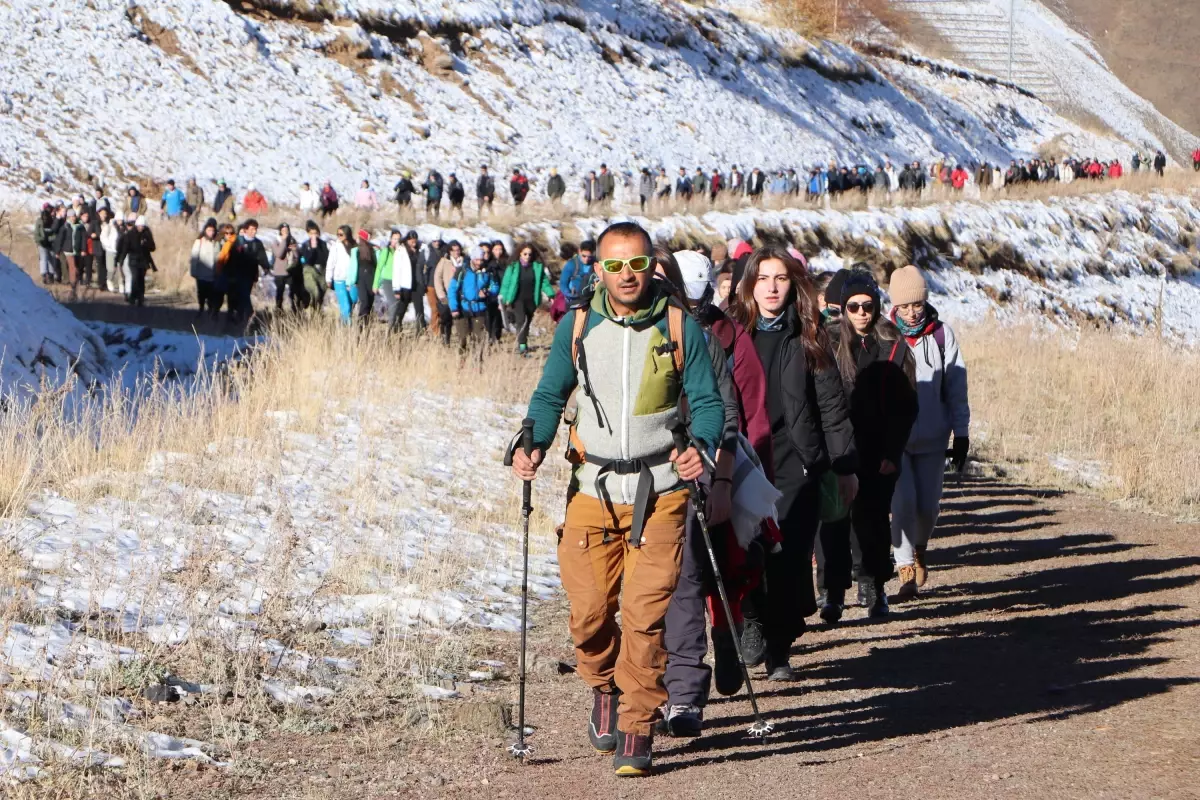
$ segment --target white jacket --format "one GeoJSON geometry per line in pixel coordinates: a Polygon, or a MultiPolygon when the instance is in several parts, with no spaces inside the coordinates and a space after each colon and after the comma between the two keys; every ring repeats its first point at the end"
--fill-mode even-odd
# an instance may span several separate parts
{"type": "Polygon", "coordinates": [[[319,196],[318,192],[310,188],[309,190],[300,192],[299,203],[299,209],[303,212],[315,212],[320,209],[319,196]]]}
{"type": "Polygon", "coordinates": [[[116,226],[115,221],[111,220],[101,225],[100,238],[101,245],[106,252],[117,252],[119,233],[116,226]]]}
{"type": "Polygon", "coordinates": [[[966,437],[969,431],[970,414],[966,365],[953,330],[943,322],[945,351],[938,344],[934,334],[923,334],[912,347],[916,365],[916,380],[919,413],[910,434],[906,449],[910,454],[943,453],[949,444],[951,433],[956,437],[966,437]]]}
{"type": "Polygon", "coordinates": [[[340,242],[334,241],[329,243],[329,256],[326,264],[325,273],[327,282],[330,286],[336,281],[346,282],[350,271],[350,254],[340,242]]]}
{"type": "Polygon", "coordinates": [[[209,240],[202,237],[196,240],[192,246],[190,264],[190,275],[197,280],[214,281],[216,276],[215,269],[222,246],[222,241],[218,239],[209,240]]]}
{"type": "Polygon", "coordinates": [[[402,289],[409,290],[413,289],[413,278],[414,266],[407,247],[403,243],[394,253],[392,268],[392,281],[393,291],[398,291],[402,289]]]}

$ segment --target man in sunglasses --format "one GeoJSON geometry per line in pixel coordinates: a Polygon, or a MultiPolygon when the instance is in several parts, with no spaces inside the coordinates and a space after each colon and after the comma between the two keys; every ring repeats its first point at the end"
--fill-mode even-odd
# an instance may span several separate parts
{"type": "Polygon", "coordinates": [[[677,453],[671,433],[678,419],[681,396],[687,394],[692,436],[707,448],[720,440],[725,414],[703,333],[694,320],[670,301],[653,277],[653,245],[647,232],[635,223],[625,222],[609,226],[597,239],[597,288],[588,305],[570,310],[558,326],[544,371],[530,404],[528,416],[534,420],[534,451],[528,458],[519,449],[513,456],[514,473],[522,480],[533,480],[552,442],[568,397],[579,386],[579,406],[570,439],[576,455],[558,553],[562,583],[570,604],[569,626],[576,649],[579,674],[594,692],[588,737],[598,753],[613,753],[616,775],[646,775],[651,765],[652,729],[668,696],[662,684],[665,670],[664,619],[680,570],[690,482],[703,474],[702,462],[694,446],[677,453]],[[616,621],[619,597],[621,622],[616,621]]]}

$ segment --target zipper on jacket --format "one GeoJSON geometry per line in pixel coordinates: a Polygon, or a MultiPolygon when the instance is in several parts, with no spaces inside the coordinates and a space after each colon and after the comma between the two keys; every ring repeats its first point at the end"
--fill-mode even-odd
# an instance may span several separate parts
{"type": "MultiPolygon", "coordinates": [[[[623,461],[629,458],[628,426],[629,416],[629,363],[631,330],[629,326],[622,321],[623,333],[622,358],[621,427],[621,457],[623,461]]],[[[625,503],[629,502],[628,482],[629,476],[622,476],[622,498],[625,503]]]]}

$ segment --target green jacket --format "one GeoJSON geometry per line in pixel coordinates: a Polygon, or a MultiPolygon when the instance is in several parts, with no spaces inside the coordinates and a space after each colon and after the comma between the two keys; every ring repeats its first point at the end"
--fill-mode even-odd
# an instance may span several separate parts
{"type": "MultiPolygon", "coordinates": [[[[557,292],[551,282],[548,272],[540,262],[534,262],[531,268],[535,271],[534,282],[534,296],[536,300],[535,305],[540,305],[543,299],[552,299],[557,292]]],[[[506,305],[510,305],[515,301],[519,286],[519,262],[513,262],[506,268],[502,278],[500,292],[500,301],[506,305]]]]}
{"type": "Polygon", "coordinates": [[[392,269],[394,258],[394,252],[390,246],[378,251],[377,263],[373,283],[373,290],[378,291],[382,282],[392,280],[392,269]]]}
{"type": "MultiPolygon", "coordinates": [[[[580,492],[595,496],[599,466],[593,461],[641,459],[651,464],[656,495],[683,488],[666,456],[674,446],[670,429],[677,420],[680,396],[687,394],[693,436],[712,448],[720,443],[724,424],[724,409],[703,331],[690,315],[683,316],[684,367],[681,375],[676,372],[673,353],[666,347],[670,342],[667,316],[668,298],[657,290],[648,307],[627,319],[615,319],[602,286],[594,295],[579,351],[587,363],[591,395],[579,397],[575,431],[589,459],[574,469],[573,482],[580,492]]],[[[572,358],[573,315],[588,312],[574,308],[559,322],[540,382],[532,397],[527,415],[534,420],[534,444],[545,451],[552,443],[567,400],[583,379],[572,358]]],[[[638,476],[611,477],[606,487],[614,502],[633,504],[638,476]]]]}

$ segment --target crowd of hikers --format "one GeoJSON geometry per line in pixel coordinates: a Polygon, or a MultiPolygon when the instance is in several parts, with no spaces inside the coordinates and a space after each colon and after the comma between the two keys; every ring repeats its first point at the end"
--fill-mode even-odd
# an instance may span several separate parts
{"type": "Polygon", "coordinates": [[[698,737],[712,685],[726,697],[740,692],[746,680],[738,658],[764,667],[767,681],[794,681],[789,652],[814,616],[836,626],[849,606],[860,605],[869,620],[889,615],[888,581],[899,579],[890,602],[915,599],[928,579],[927,545],[936,525],[947,458],[960,473],[968,460],[970,418],[966,366],[953,331],[938,317],[921,270],[908,265],[890,274],[886,297],[868,264],[814,276],[799,252],[782,246],[727,242],[714,254],[702,247],[674,253],[655,247],[648,233],[634,222],[611,224],[560,277],[558,296],[568,298],[529,409],[534,428],[532,451],[512,451],[514,474],[528,482],[548,457],[562,419],[570,425],[563,449],[572,466],[565,519],[558,531],[558,558],[579,674],[593,691],[586,731],[595,750],[613,755],[617,775],[643,775],[650,769],[654,735],[698,737]],[[732,618],[714,600],[716,579],[704,542],[710,530],[732,618]],[[705,520],[689,506],[693,490],[705,494],[705,520]],[[710,630],[715,663],[705,663],[710,630]],[[675,435],[682,420],[690,433],[682,440],[675,435]]]}

